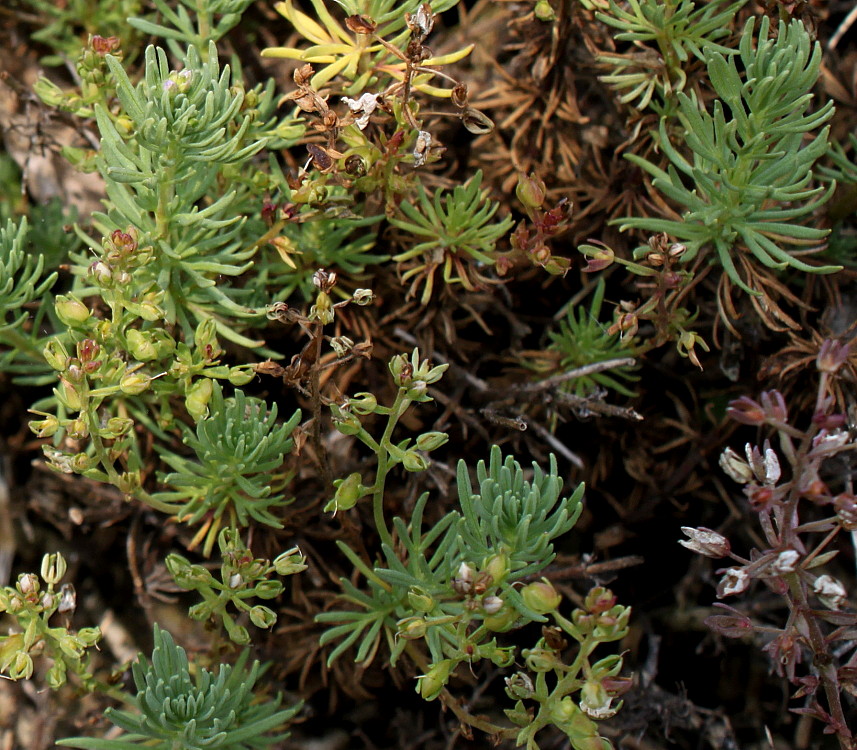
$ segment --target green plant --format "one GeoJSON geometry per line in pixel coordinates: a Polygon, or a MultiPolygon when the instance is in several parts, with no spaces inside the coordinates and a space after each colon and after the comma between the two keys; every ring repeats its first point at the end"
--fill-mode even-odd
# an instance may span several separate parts
{"type": "Polygon", "coordinates": [[[43,589],[36,574],[20,574],[15,587],[7,586],[0,589],[0,612],[5,612],[14,618],[21,631],[0,637],[0,672],[12,680],[29,679],[33,674],[35,666],[33,657],[46,657],[52,662],[45,675],[46,682],[52,689],[57,689],[66,683],[68,672],[74,673],[89,690],[97,686],[91,670],[89,649],[95,646],[102,637],[98,627],[83,628],[75,632],[62,625],[52,626],[49,622],[55,613],[66,614],[73,612],[76,606],[76,594],[73,586],[68,582],[57,588],[67,569],[67,564],[62,555],[58,553],[43,556],[41,568],[41,580],[47,585],[43,589]]]}
{"type": "MultiPolygon", "coordinates": [[[[368,267],[388,260],[390,256],[371,252],[377,241],[376,230],[358,234],[357,230],[375,225],[381,220],[381,216],[360,217],[347,215],[339,216],[335,206],[326,211],[311,208],[296,215],[294,220],[278,217],[272,220],[271,236],[275,252],[268,250],[266,256],[258,261],[256,270],[260,288],[265,291],[265,303],[286,301],[296,293],[305,301],[311,300],[316,292],[312,277],[319,268],[335,272],[354,281],[359,280],[368,267]]],[[[285,204],[282,208],[271,205],[271,213],[285,214],[293,204],[285,204]]]]}
{"type": "Polygon", "coordinates": [[[166,39],[171,52],[178,58],[183,57],[183,49],[188,46],[193,46],[205,60],[210,53],[210,42],[216,43],[240,22],[243,12],[251,5],[252,0],[183,0],[174,7],[161,0],[152,0],[156,9],[168,26],[143,18],[128,18],[127,23],[144,34],[166,39]]]}
{"type": "MultiPolygon", "coordinates": [[[[404,48],[415,26],[422,20],[424,36],[426,18],[454,7],[458,0],[433,0],[421,5],[420,0],[336,0],[347,17],[345,29],[326,6],[324,0],[311,0],[318,21],[299,10],[292,0],[285,0],[275,5],[275,9],[288,20],[298,33],[313,44],[305,49],[278,47],[263,50],[262,56],[295,59],[323,66],[311,79],[312,88],[320,89],[338,77],[346,79],[339,92],[353,97],[386,85],[391,77],[401,80],[406,76],[400,56],[394,50],[404,48]]],[[[451,96],[451,90],[427,85],[426,80],[431,77],[428,68],[459,61],[473,49],[471,45],[457,52],[440,57],[428,56],[420,65],[426,69],[423,76],[414,82],[418,89],[440,96],[451,96]]]]}
{"type": "Polygon", "coordinates": [[[144,0],[120,0],[114,3],[107,4],[94,0],[70,0],[64,3],[56,3],[49,0],[23,0],[23,4],[42,15],[47,22],[32,33],[32,39],[48,46],[53,52],[41,58],[41,64],[48,66],[63,65],[79,53],[82,39],[94,34],[122,34],[124,46],[133,48],[139,37],[129,26],[126,19],[140,12],[144,0]]]}
{"type": "MultiPolygon", "coordinates": [[[[605,289],[605,281],[599,278],[589,308],[579,305],[569,305],[566,315],[559,322],[558,330],[547,332],[551,342],[542,358],[536,358],[530,366],[540,371],[553,375],[578,369],[587,365],[630,356],[634,353],[633,336],[621,337],[618,331],[613,330],[599,320],[605,289]]],[[[615,367],[609,373],[602,371],[589,373],[563,383],[562,388],[580,397],[590,396],[600,387],[613,390],[625,396],[636,395],[621,381],[632,382],[637,379],[631,367],[615,367]]]]}
{"type": "Polygon", "coordinates": [[[365,590],[343,577],[343,598],[357,609],[321,613],[316,620],[332,625],[321,637],[322,646],[339,640],[327,659],[332,662],[351,646],[357,645],[356,661],[371,663],[385,641],[392,666],[405,654],[421,669],[416,691],[428,701],[439,697],[465,723],[536,749],[536,733],[553,723],[568,735],[575,750],[606,747],[593,720],[614,714],[611,702],[625,686],[620,680],[612,682],[621,668],[621,656],[612,656],[590,665],[590,657],[597,645],[624,637],[630,610],[618,605],[610,592],[595,589],[568,621],[557,612],[562,598],[546,579],[521,585],[539,574],[555,557],[553,541],[573,527],[581,511],[582,483],[569,498],[561,498],[562,483],[553,457],[547,474],[534,464],[532,478],[528,480],[519,464],[493,446],[488,465],[478,462],[475,491],[465,462],[459,462],[457,477],[461,511],[451,511],[425,531],[422,524],[429,493],[421,495],[408,522],[396,516],[391,533],[383,512],[385,481],[391,466],[401,462],[407,471],[422,471],[430,464],[419,452],[433,450],[447,441],[443,433],[426,433],[415,439],[392,443],[393,428],[413,401],[428,402],[427,385],[439,381],[445,366],[431,368],[415,350],[410,358],[399,354],[389,365],[399,392],[392,407],[382,406],[367,392],[332,407],[339,432],[355,436],[376,454],[378,462],[374,484],[365,487],[358,472],[341,481],[327,510],[346,511],[371,494],[375,523],[381,539],[382,561],[371,567],[343,542],[338,546],[367,582],[365,590]],[[557,626],[531,649],[521,651],[536,679],[521,671],[506,681],[517,706],[505,712],[515,726],[505,727],[472,715],[452,698],[445,687],[458,667],[485,659],[504,669],[515,663],[517,647],[498,644],[497,635],[531,622],[547,622],[550,616],[557,626]],[[362,425],[359,416],[370,414],[388,417],[382,438],[376,442],[362,425]],[[561,653],[566,644],[560,633],[571,636],[579,646],[571,665],[564,664],[561,653]],[[526,710],[523,700],[539,703],[538,711],[526,710]],[[547,673],[553,673],[554,687],[548,688],[547,673]],[[570,695],[581,691],[576,701],[570,695]]]}
{"type": "Polygon", "coordinates": [[[284,456],[294,446],[290,436],[302,416],[297,409],[288,422],[277,424],[277,404],[269,408],[265,402],[245,395],[237,389],[233,398],[224,399],[220,385],[208,378],[199,382],[206,387],[208,416],[199,420],[194,429],[184,426],[184,443],[197,455],[194,461],[163,448],[161,458],[175,471],[161,476],[161,481],[170,488],[152,496],[160,505],[172,509],[180,521],[194,524],[204,521],[192,544],[204,540],[203,553],[209,555],[222,525],[246,527],[251,521],[278,528],[283,526],[271,511],[288,503],[283,492],[289,477],[282,470],[284,456]]]}
{"type": "Polygon", "coordinates": [[[39,306],[35,322],[31,326],[31,314],[25,309],[32,303],[41,300],[52,287],[57,279],[57,273],[53,271],[46,273],[44,256],[40,255],[35,256],[26,250],[29,230],[26,216],[17,223],[9,219],[0,231],[0,341],[7,349],[0,354],[0,369],[9,372],[38,373],[43,371],[44,367],[41,351],[45,341],[39,334],[40,324],[49,306],[45,305],[39,306]]]}
{"type": "Polygon", "coordinates": [[[600,79],[621,92],[620,101],[631,104],[641,110],[649,106],[662,113],[669,109],[675,95],[687,86],[687,70],[692,56],[703,62],[712,50],[727,56],[734,55],[736,51],[714,41],[729,35],[730,21],[747,0],[737,0],[724,8],[722,0],[698,4],[691,0],[633,0],[621,4],[613,0],[584,0],[584,5],[596,11],[596,18],[619,31],[613,36],[616,41],[631,42],[633,51],[627,54],[604,52],[598,54],[598,60],[616,70],[600,79]]]}
{"type": "Polygon", "coordinates": [[[246,219],[239,208],[266,183],[262,173],[253,181],[242,177],[252,159],[280,129],[268,118],[273,106],[273,88],[245,92],[240,82],[234,80],[228,66],[221,71],[213,43],[204,62],[193,46],[188,50],[182,71],[171,70],[165,52],[150,46],[146,51],[144,78],[134,86],[117,59],[109,54],[105,57],[122,108],[118,118],[98,103],[94,109],[102,140],[98,166],[105,179],[109,211],[95,216],[95,225],[106,235],[133,225],[142,244],[152,246],[152,260],[136,272],[134,281],[145,290],[158,289],[163,295],[166,323],[180,325],[188,335],[201,320],[213,319],[221,335],[245,346],[259,346],[237,330],[262,314],[239,303],[251,293],[229,283],[215,283],[215,278],[235,278],[249,270],[257,248],[242,231],[246,219]]]}
{"type": "Polygon", "coordinates": [[[243,651],[234,666],[222,664],[216,675],[204,667],[192,669],[185,650],[176,644],[168,632],[155,625],[152,660],[149,664],[142,655],[131,667],[137,694],[126,698],[134,711],[108,708],[105,716],[124,733],[113,739],[75,738],[61,740],[58,745],[86,750],[130,750],[141,747],[163,750],[194,750],[201,747],[216,750],[253,750],[272,746],[284,739],[286,734],[269,734],[280,729],[300,711],[300,704],[279,710],[280,698],[266,699],[253,693],[253,688],[263,669],[257,661],[247,668],[248,651],[243,651]]]}
{"type": "Polygon", "coordinates": [[[422,304],[426,304],[432,295],[436,270],[442,269],[442,278],[446,284],[459,283],[470,291],[475,288],[474,282],[481,279],[481,274],[468,264],[494,265],[493,251],[496,244],[511,228],[513,220],[507,217],[498,222],[490,222],[500,205],[488,199],[486,191],[481,191],[482,173],[478,172],[463,185],[457,185],[451,193],[435,192],[431,200],[422,183],[417,186],[417,203],[402,202],[399,207],[401,214],[390,218],[391,224],[423,240],[392,258],[401,265],[408,264],[402,275],[403,281],[412,280],[409,294],[414,294],[422,283],[423,289],[420,299],[422,304]],[[416,258],[416,264],[407,263],[416,258]]]}
{"type": "Polygon", "coordinates": [[[188,614],[194,620],[207,621],[219,616],[232,642],[244,645],[250,642],[250,636],[245,626],[237,623],[227,609],[230,604],[240,612],[247,614],[254,625],[261,628],[270,628],[276,623],[277,615],[271,608],[263,605],[250,606],[246,600],[255,597],[266,600],[276,599],[285,589],[280,582],[267,579],[270,574],[291,575],[305,570],[304,558],[296,547],[279,555],[272,563],[267,560],[254,558],[249,548],[242,542],[237,528],[224,528],[219,534],[218,543],[223,560],[218,581],[207,567],[192,563],[179,553],[171,553],[165,560],[166,567],[181,589],[198,591],[204,600],[191,607],[188,614]]]}
{"type": "Polygon", "coordinates": [[[829,274],[840,267],[810,265],[784,249],[781,245],[808,246],[822,241],[829,231],[793,222],[808,215],[829,198],[832,190],[811,186],[813,163],[827,151],[828,128],[823,128],[804,146],[805,137],[833,116],[833,104],[829,101],[816,112],[808,113],[823,54],[799,20],[781,24],[775,38],[770,37],[768,17],[761,20],[756,49],[753,45],[755,19],[751,18],[744,29],[738,55],[745,73],[743,81],[735,59],[710,46],[705,48],[709,79],[717,96],[712,113],[703,108],[695,92],[678,94],[677,118],[685,134],[682,139],[693,155],[689,161],[675,144],[669,121],[661,119],[658,142],[672,164],[666,171],[635,153],[626,157],[652,175],[654,187],[686,210],[681,220],[633,217],[621,220],[621,229],[635,228],[668,233],[686,245],[685,263],[712,245],[730,281],[752,295],[762,294],[753,284],[753,266],[743,263],[744,278],[735,263],[748,253],[767,268],[780,269],[789,267],[808,272],[829,274]]]}

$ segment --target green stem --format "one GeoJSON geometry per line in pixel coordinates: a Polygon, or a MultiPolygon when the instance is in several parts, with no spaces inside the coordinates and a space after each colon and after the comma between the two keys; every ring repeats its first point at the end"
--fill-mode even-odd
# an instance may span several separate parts
{"type": "Polygon", "coordinates": [[[373,516],[375,524],[382,542],[393,549],[394,545],[392,536],[387,526],[383,511],[383,505],[386,477],[391,465],[389,461],[390,455],[388,449],[393,431],[398,421],[411,402],[405,395],[405,389],[400,388],[391,409],[386,428],[379,442],[381,449],[378,454],[378,463],[373,498],[373,516]]]}

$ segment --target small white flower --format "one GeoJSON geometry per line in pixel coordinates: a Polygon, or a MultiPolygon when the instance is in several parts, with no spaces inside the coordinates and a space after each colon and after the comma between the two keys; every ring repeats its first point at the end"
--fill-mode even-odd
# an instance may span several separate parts
{"type": "Polygon", "coordinates": [[[482,601],[482,606],[484,611],[488,614],[496,614],[502,607],[504,603],[500,597],[494,596],[487,596],[482,601]]]}
{"type": "Polygon", "coordinates": [[[718,586],[718,596],[720,597],[739,594],[745,591],[749,586],[751,580],[749,574],[742,568],[728,568],[718,586]]]}
{"type": "Polygon", "coordinates": [[[379,103],[380,94],[372,94],[367,92],[362,94],[357,100],[352,99],[348,97],[342,97],[342,101],[346,104],[354,115],[361,113],[354,122],[360,130],[364,130],[368,125],[371,116],[377,108],[379,103]]]}
{"type": "Polygon", "coordinates": [[[243,581],[243,577],[238,573],[234,573],[229,579],[228,584],[231,589],[235,589],[242,585],[243,581]]]}
{"type": "Polygon", "coordinates": [[[847,597],[847,593],[843,585],[837,580],[831,576],[825,574],[817,578],[814,582],[813,589],[816,595],[823,604],[833,610],[838,610],[845,602],[847,597]]]}
{"type": "Polygon", "coordinates": [[[793,573],[800,556],[798,552],[792,549],[781,551],[772,565],[773,571],[779,574],[784,574],[793,573]]]}

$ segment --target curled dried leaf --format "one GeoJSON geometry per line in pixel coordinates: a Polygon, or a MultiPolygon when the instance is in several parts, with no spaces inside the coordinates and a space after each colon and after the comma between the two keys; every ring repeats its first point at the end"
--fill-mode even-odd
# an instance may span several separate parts
{"type": "Polygon", "coordinates": [[[493,131],[494,125],[493,121],[481,112],[471,107],[465,107],[460,115],[462,121],[465,127],[468,131],[477,135],[481,135],[489,133],[493,131]]]}

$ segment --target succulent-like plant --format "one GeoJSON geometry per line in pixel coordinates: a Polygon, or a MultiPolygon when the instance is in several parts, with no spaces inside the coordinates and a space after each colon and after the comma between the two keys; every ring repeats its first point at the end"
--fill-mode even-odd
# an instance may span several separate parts
{"type": "MultiPolygon", "coordinates": [[[[339,93],[357,96],[376,87],[382,75],[389,83],[390,77],[402,79],[404,66],[390,48],[404,48],[411,33],[409,18],[418,16],[421,0],[336,0],[348,18],[345,29],[328,8],[324,0],[311,0],[315,18],[299,10],[293,0],[284,0],[275,4],[275,9],[288,20],[297,32],[313,44],[305,48],[276,47],[262,50],[265,57],[298,59],[320,67],[310,81],[314,89],[322,88],[338,77],[345,79],[339,93]]],[[[436,66],[458,61],[471,52],[473,44],[454,53],[424,60],[423,67],[436,66]]],[[[457,4],[458,0],[430,0],[426,5],[431,13],[441,13],[457,4]]],[[[440,96],[451,96],[451,89],[428,86],[423,79],[416,84],[421,90],[440,96]]]]}
{"type": "Polygon", "coordinates": [[[439,191],[430,198],[423,185],[419,183],[416,203],[402,202],[400,206],[401,214],[391,218],[389,222],[398,228],[423,240],[392,258],[403,267],[402,281],[412,280],[410,293],[414,293],[422,283],[421,303],[426,304],[432,295],[436,270],[442,269],[442,278],[446,284],[459,283],[469,290],[476,288],[472,278],[480,276],[474,265],[494,265],[493,253],[496,243],[512,228],[513,220],[508,216],[499,221],[492,221],[500,203],[489,200],[486,192],[481,190],[482,174],[480,170],[463,185],[457,185],[451,193],[439,191]]]}
{"type": "Polygon", "coordinates": [[[583,0],[583,5],[596,10],[596,18],[619,31],[613,36],[616,41],[633,43],[633,51],[627,54],[600,53],[597,60],[613,67],[615,71],[600,78],[621,92],[620,100],[625,103],[634,102],[637,108],[643,109],[650,105],[659,111],[675,93],[684,89],[687,82],[687,68],[692,56],[704,62],[706,52],[715,50],[724,55],[733,55],[736,51],[715,42],[729,34],[729,21],[747,0],[738,0],[724,7],[722,0],[698,4],[692,0],[633,0],[621,4],[613,0],[583,0]]]}
{"type": "Polygon", "coordinates": [[[253,521],[277,528],[283,527],[271,510],[288,502],[282,492],[286,479],[282,469],[284,455],[291,450],[293,443],[290,437],[302,414],[298,409],[286,423],[277,424],[277,404],[268,407],[264,401],[249,397],[237,389],[233,398],[224,399],[221,387],[212,381],[201,381],[210,385],[209,416],[200,420],[195,430],[185,427],[184,442],[196,453],[196,461],[166,450],[162,450],[162,458],[174,471],[162,476],[162,481],[173,489],[153,495],[160,503],[171,506],[179,518],[188,523],[204,522],[195,541],[205,539],[204,554],[210,553],[222,525],[245,526],[253,521]]]}
{"type": "Polygon", "coordinates": [[[101,104],[95,104],[95,116],[102,137],[98,166],[105,179],[109,212],[94,215],[96,227],[106,236],[132,225],[139,234],[140,243],[154,248],[153,260],[136,274],[135,282],[158,288],[163,294],[166,322],[180,325],[189,336],[200,320],[214,318],[220,334],[247,347],[259,344],[238,332],[260,314],[240,303],[252,293],[215,279],[233,279],[250,269],[257,247],[241,232],[245,219],[239,208],[252,186],[232,173],[234,168],[246,163],[274,137],[276,129],[268,117],[273,108],[273,88],[250,92],[235,84],[229,67],[220,68],[213,42],[204,61],[194,46],[185,53],[183,70],[172,70],[164,49],[148,47],[145,57],[145,76],[134,85],[117,58],[108,54],[105,58],[121,107],[117,117],[101,104]],[[231,187],[220,191],[217,184],[227,184],[231,187]]]}
{"type": "Polygon", "coordinates": [[[210,42],[217,42],[240,21],[242,15],[253,0],[184,0],[174,5],[169,4],[163,0],[152,0],[161,19],[169,24],[169,26],[144,18],[127,18],[128,24],[144,34],[166,39],[172,53],[180,59],[183,55],[183,49],[190,45],[194,46],[204,58],[208,55],[210,42]]]}
{"type": "MultiPolygon", "coordinates": [[[[569,306],[565,316],[559,323],[558,330],[547,332],[551,342],[541,358],[537,356],[528,364],[536,369],[554,375],[584,367],[591,364],[629,356],[633,353],[633,336],[624,337],[599,320],[605,289],[604,279],[599,279],[589,306],[577,305],[569,306]]],[[[613,390],[625,396],[636,395],[625,383],[637,380],[632,367],[623,366],[613,368],[609,371],[590,372],[563,383],[563,389],[580,397],[591,396],[600,387],[613,390]]]]}
{"type": "MultiPolygon", "coordinates": [[[[41,352],[44,342],[38,336],[39,325],[24,327],[31,319],[25,307],[38,300],[52,287],[57,278],[57,272],[46,273],[44,257],[40,255],[35,256],[25,249],[28,236],[28,224],[25,216],[17,223],[10,219],[0,230],[0,342],[8,348],[0,354],[0,370],[17,372],[38,372],[44,369],[41,352]]],[[[40,308],[39,317],[43,316],[47,310],[40,308]]]]}
{"type": "Polygon", "coordinates": [[[134,750],[143,747],[159,750],[251,750],[270,747],[282,741],[287,735],[280,730],[300,709],[300,704],[279,710],[280,698],[266,699],[253,693],[254,684],[263,671],[258,661],[247,668],[248,651],[244,651],[234,666],[222,664],[215,675],[203,666],[192,670],[185,650],[176,644],[169,633],[155,625],[153,658],[150,664],[142,655],[131,668],[137,693],[127,698],[134,710],[107,709],[105,716],[124,733],[115,739],[71,738],[59,741],[59,746],[93,750],[134,750]]]}
{"type": "Polygon", "coordinates": [[[831,117],[834,105],[829,101],[816,112],[808,113],[823,54],[818,43],[813,44],[802,22],[781,23],[774,39],[769,36],[769,18],[761,20],[757,45],[753,46],[755,18],[748,20],[740,43],[739,56],[745,73],[743,80],[734,57],[728,58],[716,48],[705,48],[709,78],[717,96],[711,113],[702,106],[695,93],[678,93],[679,107],[677,116],[683,130],[683,139],[693,156],[689,161],[677,146],[665,119],[660,122],[659,144],[672,163],[667,172],[639,155],[626,155],[653,177],[653,186],[687,210],[680,221],[656,218],[630,218],[621,220],[621,229],[638,228],[653,232],[665,232],[681,241],[687,249],[682,262],[686,262],[711,245],[731,282],[751,294],[759,294],[739,272],[732,255],[749,253],[765,267],[779,269],[790,267],[807,272],[822,273],[838,270],[836,266],[812,266],[786,251],[781,245],[811,246],[823,240],[829,230],[798,224],[794,220],[807,216],[830,197],[831,190],[811,186],[813,163],[827,151],[828,127],[821,130],[804,146],[806,137],[831,117]]]}

